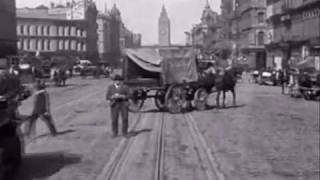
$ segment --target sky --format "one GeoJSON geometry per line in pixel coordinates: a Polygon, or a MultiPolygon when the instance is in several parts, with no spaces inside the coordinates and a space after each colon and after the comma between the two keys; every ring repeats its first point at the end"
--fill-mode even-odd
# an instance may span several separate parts
{"type": "MultiPolygon", "coordinates": [[[[107,9],[111,9],[115,3],[120,10],[122,19],[127,27],[127,28],[136,33],[142,33],[142,43],[146,45],[147,44],[157,44],[158,34],[158,20],[161,10],[163,3],[167,10],[169,17],[171,21],[171,39],[173,44],[184,44],[186,39],[185,32],[191,30],[193,24],[199,23],[202,12],[206,3],[206,0],[94,0],[96,3],[99,11],[104,11],[105,1],[107,5],[107,9]]],[[[37,6],[41,4],[48,5],[52,2],[59,2],[64,3],[69,0],[16,0],[16,4],[18,8],[25,7],[33,7],[37,6]]],[[[210,5],[213,10],[220,13],[220,6],[221,0],[209,0],[210,5]]]]}

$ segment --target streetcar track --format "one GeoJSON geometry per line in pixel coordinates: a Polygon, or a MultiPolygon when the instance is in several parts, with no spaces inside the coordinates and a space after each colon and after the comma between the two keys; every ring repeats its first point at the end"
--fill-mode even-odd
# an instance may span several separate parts
{"type": "MultiPolygon", "coordinates": [[[[128,138],[130,139],[124,138],[126,139],[122,139],[119,144],[113,151],[110,156],[110,158],[107,163],[103,168],[102,172],[94,179],[99,180],[107,180],[112,179],[112,178],[116,172],[117,168],[119,168],[122,164],[122,163],[128,155],[128,152],[133,143],[134,139],[135,138],[128,138]]],[[[129,130],[129,132],[137,128],[143,116],[142,117],[142,113],[139,113],[138,117],[134,124],[133,125],[129,130]]]]}
{"type": "Polygon", "coordinates": [[[196,146],[195,150],[196,150],[197,155],[202,166],[207,166],[207,168],[203,168],[207,177],[208,180],[226,180],[226,178],[222,171],[221,172],[220,166],[215,157],[212,155],[211,150],[207,142],[198,127],[192,115],[188,114],[184,114],[184,116],[190,130],[192,138],[196,146]]]}
{"type": "Polygon", "coordinates": [[[157,145],[156,152],[156,165],[154,171],[154,180],[159,180],[163,179],[164,175],[163,176],[164,171],[164,167],[165,157],[164,153],[165,139],[165,132],[164,134],[166,127],[165,121],[166,122],[164,113],[161,114],[160,123],[160,129],[158,129],[157,136],[157,140],[156,147],[157,145]]]}
{"type": "MultiPolygon", "coordinates": [[[[105,166],[102,172],[96,179],[97,180],[114,180],[118,179],[121,175],[121,171],[122,171],[125,165],[129,160],[130,155],[129,152],[130,150],[137,140],[136,138],[131,138],[129,139],[124,139],[120,145],[112,152],[111,158],[105,166]]],[[[156,132],[157,133],[156,138],[155,159],[155,163],[153,168],[152,179],[157,180],[163,179],[164,149],[164,138],[165,122],[164,113],[161,113],[159,118],[154,119],[157,121],[156,126],[157,127],[159,127],[156,132]]],[[[141,117],[132,128],[137,128],[138,124],[142,119],[141,117]]],[[[141,123],[140,125],[141,127],[145,124],[141,123]]],[[[149,115],[153,115],[151,114],[146,114],[149,115]]]]}

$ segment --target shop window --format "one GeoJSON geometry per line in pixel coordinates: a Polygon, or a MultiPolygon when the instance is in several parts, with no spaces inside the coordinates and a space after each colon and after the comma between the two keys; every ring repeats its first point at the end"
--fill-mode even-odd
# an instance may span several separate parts
{"type": "Polygon", "coordinates": [[[258,41],[257,39],[258,43],[257,41],[258,45],[264,45],[264,37],[265,33],[261,31],[261,32],[258,33],[258,41]]]}
{"type": "Polygon", "coordinates": [[[265,19],[264,18],[265,14],[263,12],[259,12],[258,15],[258,23],[264,23],[265,19]]]}

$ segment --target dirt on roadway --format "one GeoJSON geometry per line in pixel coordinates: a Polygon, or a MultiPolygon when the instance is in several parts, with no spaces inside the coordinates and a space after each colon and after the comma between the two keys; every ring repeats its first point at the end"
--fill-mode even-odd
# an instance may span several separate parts
{"type": "MultiPolygon", "coordinates": [[[[319,113],[320,109],[319,102],[306,101],[302,99],[294,99],[284,95],[280,95],[280,87],[261,86],[253,84],[238,84],[237,90],[238,94],[238,107],[200,112],[192,112],[193,116],[197,118],[198,125],[204,135],[211,146],[212,153],[217,157],[219,163],[228,180],[319,180],[319,127],[319,113]]],[[[229,106],[231,105],[231,95],[227,97],[229,106]]]]}
{"type": "MultiPolygon", "coordinates": [[[[143,113],[130,114],[130,126],[135,134],[129,138],[118,137],[114,139],[110,138],[111,133],[108,106],[104,98],[108,80],[79,80],[73,89],[59,89],[49,90],[52,96],[53,114],[61,134],[56,137],[48,136],[46,127],[41,122],[38,128],[39,137],[27,146],[27,156],[16,180],[33,180],[37,179],[56,180],[105,180],[109,179],[134,180],[166,179],[171,180],[268,180],[319,180],[319,103],[292,98],[280,94],[280,88],[241,83],[237,85],[238,106],[224,109],[210,109],[205,111],[174,115],[155,111],[155,106],[151,100],[147,102],[143,113]]],[[[228,95],[227,105],[231,105],[231,99],[228,95]]],[[[25,105],[24,112],[28,112],[29,105],[25,105]]]]}

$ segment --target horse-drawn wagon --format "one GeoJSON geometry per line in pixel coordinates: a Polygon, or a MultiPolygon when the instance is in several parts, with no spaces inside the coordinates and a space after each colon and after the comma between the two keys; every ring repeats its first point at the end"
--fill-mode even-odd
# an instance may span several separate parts
{"type": "Polygon", "coordinates": [[[129,109],[136,112],[141,110],[147,98],[153,98],[156,106],[160,111],[167,110],[172,113],[179,113],[189,109],[192,104],[194,108],[200,110],[205,110],[208,96],[214,86],[215,82],[214,77],[201,78],[200,75],[196,60],[196,54],[192,47],[187,47],[154,48],[147,47],[148,48],[127,49],[123,65],[123,71],[124,83],[129,86],[132,92],[129,109]]]}

